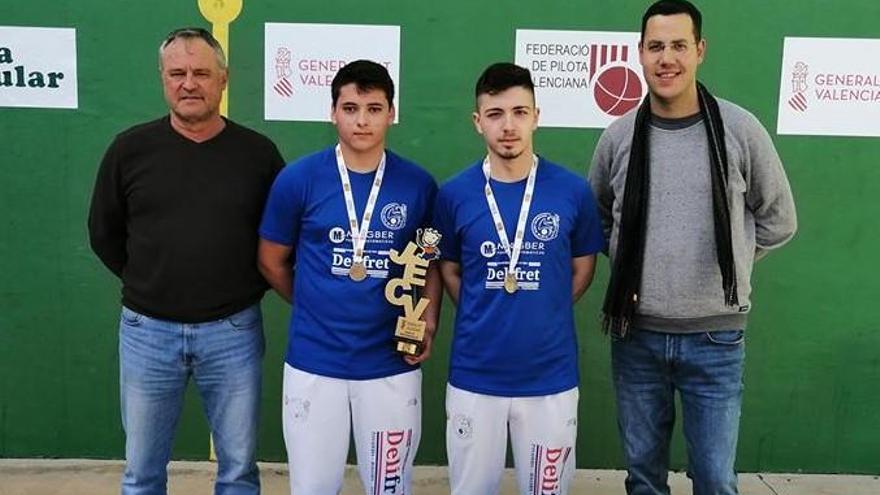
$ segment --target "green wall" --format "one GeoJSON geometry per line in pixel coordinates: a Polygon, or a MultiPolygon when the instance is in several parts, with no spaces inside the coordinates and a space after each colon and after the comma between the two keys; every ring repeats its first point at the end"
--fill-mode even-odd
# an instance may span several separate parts
{"type": "MultiPolygon", "coordinates": [[[[751,109],[773,134],[794,190],[800,217],[800,233],[789,246],[758,264],[754,278],[754,306],[747,338],[746,390],[738,460],[739,470],[880,473],[880,435],[875,418],[880,407],[880,328],[877,308],[880,231],[877,227],[880,139],[774,136],[783,36],[880,37],[880,4],[875,0],[703,1],[709,50],[700,77],[717,94],[751,109]]],[[[181,25],[206,25],[193,1],[4,0],[0,5],[0,25],[77,27],[79,110],[0,109],[0,445],[0,457],[122,457],[123,439],[118,410],[117,359],[118,283],[90,252],[85,227],[88,203],[98,161],[116,132],[165,112],[156,70],[156,46],[164,34],[181,25]]],[[[515,28],[636,31],[647,1],[447,1],[443,2],[246,0],[242,14],[231,26],[231,118],[272,136],[287,160],[330,143],[335,137],[330,124],[263,122],[263,25],[264,21],[393,24],[402,25],[402,122],[391,131],[390,146],[427,166],[441,181],[481,154],[482,144],[470,125],[473,80],[489,62],[512,59],[515,28]]],[[[582,377],[578,461],[579,467],[621,467],[609,373],[608,342],[598,329],[597,313],[607,277],[607,260],[602,258],[594,287],[577,307],[582,377]]],[[[260,458],[282,461],[284,452],[279,421],[282,352],[285,346],[287,308],[274,294],[265,298],[267,345],[260,458]]],[[[444,388],[452,306],[447,304],[436,354],[425,367],[424,436],[417,462],[444,465],[444,388]]],[[[536,136],[538,150],[583,173],[600,130],[541,129],[536,136]]],[[[176,457],[199,459],[207,456],[207,430],[195,393],[189,395],[176,446],[176,457]]],[[[686,459],[679,439],[672,450],[678,468],[686,459]]]]}

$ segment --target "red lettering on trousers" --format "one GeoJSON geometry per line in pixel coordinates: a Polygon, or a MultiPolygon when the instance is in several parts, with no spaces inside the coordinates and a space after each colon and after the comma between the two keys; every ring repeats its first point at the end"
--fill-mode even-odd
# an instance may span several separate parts
{"type": "Polygon", "coordinates": [[[386,433],[386,439],[388,447],[384,454],[385,462],[383,477],[383,493],[397,493],[398,487],[402,481],[400,474],[401,470],[401,465],[400,450],[397,446],[401,444],[406,436],[405,431],[391,431],[386,433]]]}
{"type": "Polygon", "coordinates": [[[387,439],[388,443],[392,445],[396,445],[400,444],[403,440],[405,436],[405,432],[401,431],[392,431],[387,433],[387,439]]]}
{"type": "Polygon", "coordinates": [[[559,470],[557,463],[563,456],[563,448],[551,449],[547,448],[544,460],[546,463],[541,471],[542,475],[540,486],[542,495],[554,495],[559,487],[559,470]]]}

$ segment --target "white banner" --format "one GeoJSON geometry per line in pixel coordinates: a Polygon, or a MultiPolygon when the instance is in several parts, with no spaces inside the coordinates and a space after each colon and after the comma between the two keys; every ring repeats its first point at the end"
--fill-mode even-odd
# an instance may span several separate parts
{"type": "Polygon", "coordinates": [[[779,98],[777,134],[845,136],[880,136],[880,39],[806,38],[785,37],[779,98]]]}
{"type": "Polygon", "coordinates": [[[360,59],[368,59],[386,66],[395,84],[395,104],[398,120],[401,113],[398,96],[401,90],[399,80],[400,26],[265,23],[265,120],[330,122],[331,83],[337,71],[348,62],[360,59]]]}
{"type": "Polygon", "coordinates": [[[516,30],[515,59],[517,64],[530,70],[535,84],[536,99],[541,112],[539,123],[545,127],[603,128],[615,119],[638,106],[647,89],[641,73],[641,66],[638,59],[639,32],[516,30]]]}
{"type": "Polygon", "coordinates": [[[74,108],[78,107],[76,42],[76,31],[72,28],[14,27],[0,26],[0,107],[74,108]]]}

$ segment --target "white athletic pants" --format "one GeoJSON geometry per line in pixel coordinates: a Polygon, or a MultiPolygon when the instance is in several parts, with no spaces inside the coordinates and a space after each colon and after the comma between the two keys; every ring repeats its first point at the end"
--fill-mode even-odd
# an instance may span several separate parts
{"type": "Polygon", "coordinates": [[[575,445],[577,430],[577,406],[579,394],[577,387],[553,395],[530,397],[501,397],[473,393],[448,385],[446,398],[447,420],[447,448],[451,490],[453,495],[492,495],[498,493],[506,455],[508,426],[519,490],[522,495],[567,495],[575,467],[575,445]]]}
{"type": "Polygon", "coordinates": [[[343,380],[308,373],[284,364],[282,414],[283,430],[288,459],[292,495],[337,495],[342,488],[344,468],[348,452],[350,432],[353,428],[359,474],[367,495],[391,494],[410,495],[412,465],[419,444],[421,429],[421,370],[416,370],[384,378],[368,380],[343,380]]]}

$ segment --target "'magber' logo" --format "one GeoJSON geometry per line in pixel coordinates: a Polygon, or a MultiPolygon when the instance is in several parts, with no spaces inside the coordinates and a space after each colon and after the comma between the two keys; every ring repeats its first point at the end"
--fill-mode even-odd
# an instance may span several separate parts
{"type": "Polygon", "coordinates": [[[291,64],[291,51],[285,47],[279,47],[277,51],[275,59],[276,73],[276,81],[273,86],[273,90],[280,96],[284,98],[289,98],[293,96],[294,92],[294,88],[292,83],[289,78],[292,73],[291,64]]]}
{"type": "Polygon", "coordinates": [[[636,107],[641,101],[644,90],[642,83],[638,75],[629,65],[629,45],[599,45],[593,44],[590,48],[590,74],[594,99],[598,108],[608,115],[616,117],[624,114],[636,107]]]}
{"type": "Polygon", "coordinates": [[[346,240],[346,231],[340,227],[334,227],[329,231],[328,236],[331,242],[335,244],[340,244],[346,240]]]}
{"type": "Polygon", "coordinates": [[[790,107],[799,112],[804,112],[807,108],[807,103],[806,94],[808,87],[807,81],[808,71],[808,66],[804,63],[799,61],[795,65],[792,72],[792,89],[793,95],[789,98],[788,103],[790,107]]]}
{"type": "Polygon", "coordinates": [[[480,252],[483,257],[490,258],[494,257],[496,255],[497,251],[495,243],[487,240],[482,243],[480,247],[480,252]]]}

